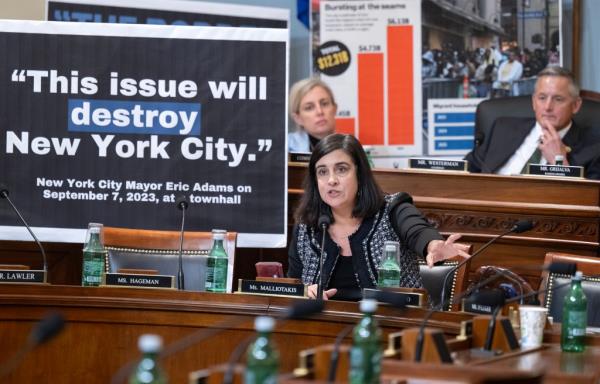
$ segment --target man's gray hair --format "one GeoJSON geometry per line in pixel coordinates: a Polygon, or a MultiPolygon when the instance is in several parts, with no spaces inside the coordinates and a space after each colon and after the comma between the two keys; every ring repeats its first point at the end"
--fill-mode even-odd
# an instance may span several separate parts
{"type": "Polygon", "coordinates": [[[538,79],[536,82],[536,90],[537,88],[537,84],[541,78],[546,77],[561,77],[566,78],[569,82],[569,91],[571,95],[575,99],[579,97],[580,91],[579,85],[578,85],[572,72],[565,68],[557,66],[551,66],[547,67],[538,73],[538,79]]]}

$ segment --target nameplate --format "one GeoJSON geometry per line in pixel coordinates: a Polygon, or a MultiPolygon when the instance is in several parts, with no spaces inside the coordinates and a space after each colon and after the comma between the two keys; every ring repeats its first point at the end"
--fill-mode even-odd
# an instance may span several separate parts
{"type": "Polygon", "coordinates": [[[544,165],[538,164],[528,164],[528,173],[531,175],[554,176],[566,177],[583,178],[584,176],[584,168],[580,166],[575,166],[553,165],[548,164],[544,165]]]}
{"type": "Polygon", "coordinates": [[[0,270],[0,283],[21,283],[42,284],[46,283],[46,271],[42,270],[19,270],[21,269],[11,270],[7,269],[5,270],[0,270]]]}
{"type": "Polygon", "coordinates": [[[451,171],[455,171],[466,172],[468,168],[468,162],[464,160],[450,160],[438,159],[416,158],[409,158],[409,168],[414,169],[436,170],[451,171]]]}
{"type": "Polygon", "coordinates": [[[170,289],[175,287],[174,282],[174,276],[166,275],[153,275],[135,274],[113,273],[107,273],[103,275],[102,285],[109,286],[145,288],[166,288],[170,289]]]}
{"type": "Polygon", "coordinates": [[[238,293],[285,296],[292,297],[305,297],[307,294],[305,285],[301,283],[296,284],[294,283],[290,283],[267,281],[269,282],[263,281],[239,279],[238,286],[238,293]]]}
{"type": "Polygon", "coordinates": [[[470,301],[466,299],[463,302],[463,311],[466,312],[481,314],[492,314],[494,309],[494,307],[489,305],[480,304],[473,301],[470,301]]]}
{"type": "Polygon", "coordinates": [[[289,154],[289,158],[290,162],[294,162],[307,163],[310,161],[311,153],[301,153],[295,152],[297,153],[291,153],[289,154]]]}
{"type": "MultiPolygon", "coordinates": [[[[402,292],[396,289],[384,289],[380,290],[376,289],[366,288],[363,291],[363,298],[368,299],[375,299],[381,302],[391,304],[391,305],[400,307],[407,306],[415,306],[419,307],[424,306],[424,300],[426,297],[423,293],[415,292],[402,292]]],[[[402,287],[397,289],[403,289],[402,287]]]]}

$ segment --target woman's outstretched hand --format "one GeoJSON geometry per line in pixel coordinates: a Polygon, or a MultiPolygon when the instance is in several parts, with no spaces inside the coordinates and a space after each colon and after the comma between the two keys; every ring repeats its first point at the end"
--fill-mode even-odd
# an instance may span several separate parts
{"type": "Polygon", "coordinates": [[[431,268],[435,263],[457,256],[467,258],[471,256],[467,252],[469,248],[469,245],[454,243],[462,236],[459,234],[452,234],[445,240],[434,240],[430,242],[427,247],[427,254],[426,259],[427,265],[431,268]]]}
{"type": "MultiPolygon", "coordinates": [[[[316,299],[317,298],[318,288],[318,284],[308,285],[308,297],[312,299],[316,299]]],[[[326,290],[323,291],[323,300],[327,300],[333,296],[337,293],[337,289],[333,288],[332,289],[326,290]]]]}

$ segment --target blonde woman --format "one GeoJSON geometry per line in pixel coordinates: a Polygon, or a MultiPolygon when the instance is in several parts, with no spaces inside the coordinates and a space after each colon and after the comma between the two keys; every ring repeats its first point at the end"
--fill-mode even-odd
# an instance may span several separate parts
{"type": "Polygon", "coordinates": [[[323,138],[335,132],[335,118],[337,110],[337,106],[332,92],[328,85],[318,78],[313,77],[301,80],[294,84],[290,90],[289,103],[289,108],[290,114],[297,126],[297,130],[288,136],[288,148],[290,152],[311,152],[313,147],[323,138]]]}

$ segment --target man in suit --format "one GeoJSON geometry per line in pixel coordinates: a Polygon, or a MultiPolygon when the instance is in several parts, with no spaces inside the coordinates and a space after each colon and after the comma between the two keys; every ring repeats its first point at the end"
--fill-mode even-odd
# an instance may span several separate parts
{"type": "MultiPolygon", "coordinates": [[[[488,137],[484,138],[483,143],[468,154],[465,159],[469,161],[469,168],[471,172],[493,173],[505,175],[521,174],[529,163],[546,164],[555,164],[558,155],[563,156],[563,165],[576,165],[588,168],[595,161],[598,154],[588,148],[600,142],[600,130],[577,126],[572,120],[572,116],[579,111],[582,101],[579,95],[579,89],[570,71],[559,67],[549,67],[539,73],[531,103],[535,113],[535,119],[505,117],[499,118],[494,122],[488,137]]],[[[597,175],[596,171],[589,175],[597,175]]]]}

